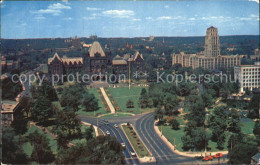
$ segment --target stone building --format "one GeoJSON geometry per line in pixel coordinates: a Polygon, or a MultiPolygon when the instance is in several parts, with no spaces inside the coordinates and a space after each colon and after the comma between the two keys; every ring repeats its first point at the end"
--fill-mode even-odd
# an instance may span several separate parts
{"type": "Polygon", "coordinates": [[[141,73],[144,71],[144,59],[141,53],[137,52],[133,55],[127,54],[122,57],[118,55],[111,61],[111,53],[107,46],[104,50],[99,43],[100,42],[95,41],[90,47],[84,47],[82,57],[71,58],[64,56],[60,57],[56,52],[53,57],[48,59],[48,72],[51,76],[52,74],[61,76],[67,74],[74,73],[78,72],[79,73],[91,75],[97,74],[96,79],[104,79],[106,73],[113,73],[117,75],[120,74],[126,74],[127,77],[128,69],[128,65],[130,64],[131,71],[137,71],[141,73]],[[103,77],[99,77],[100,72],[103,77]]]}
{"type": "Polygon", "coordinates": [[[205,49],[203,53],[191,54],[186,54],[183,52],[178,53],[180,54],[172,54],[172,65],[176,64],[180,64],[184,67],[190,67],[193,69],[199,68],[200,67],[209,70],[228,70],[233,67],[241,64],[241,59],[245,56],[241,55],[220,55],[220,51],[219,40],[218,32],[217,28],[213,27],[211,27],[207,29],[205,40],[205,49]]]}

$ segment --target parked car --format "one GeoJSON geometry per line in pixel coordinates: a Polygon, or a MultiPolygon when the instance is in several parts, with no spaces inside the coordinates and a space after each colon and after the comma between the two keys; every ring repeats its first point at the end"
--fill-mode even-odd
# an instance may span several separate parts
{"type": "Polygon", "coordinates": [[[108,131],[105,132],[107,133],[105,134],[110,135],[110,132],[108,131]]]}
{"type": "Polygon", "coordinates": [[[113,125],[115,126],[113,127],[118,128],[118,125],[116,124],[113,125]]]}
{"type": "Polygon", "coordinates": [[[206,156],[201,160],[206,161],[212,161],[213,159],[213,157],[211,156],[206,156]]]}

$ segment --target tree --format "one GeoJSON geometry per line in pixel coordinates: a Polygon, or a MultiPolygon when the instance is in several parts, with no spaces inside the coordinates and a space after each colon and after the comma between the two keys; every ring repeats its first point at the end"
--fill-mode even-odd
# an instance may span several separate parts
{"type": "Polygon", "coordinates": [[[212,138],[211,136],[212,141],[217,142],[217,146],[219,149],[223,149],[224,148],[225,138],[225,132],[227,128],[227,121],[228,117],[226,113],[226,108],[228,108],[224,106],[220,106],[215,108],[212,115],[210,115],[209,120],[209,127],[211,128],[212,132],[212,138]]]}
{"type": "Polygon", "coordinates": [[[178,121],[176,121],[178,120],[174,118],[171,122],[172,129],[177,130],[179,129],[179,125],[180,125],[178,121]]]}
{"type": "Polygon", "coordinates": [[[260,122],[258,119],[255,123],[253,131],[254,134],[258,140],[258,145],[260,145],[260,122]]]}
{"type": "Polygon", "coordinates": [[[26,113],[26,117],[29,118],[29,116],[32,110],[32,104],[33,106],[32,100],[28,97],[25,96],[21,98],[19,102],[19,106],[21,110],[22,111],[26,113]]]}
{"type": "Polygon", "coordinates": [[[91,93],[91,94],[87,92],[84,96],[82,104],[83,104],[85,108],[84,111],[88,112],[91,111],[95,111],[99,109],[100,107],[98,105],[98,101],[96,97],[91,93]]]}
{"type": "Polygon", "coordinates": [[[143,108],[151,107],[152,106],[151,103],[152,105],[151,101],[148,96],[147,92],[145,88],[142,88],[140,95],[139,102],[140,107],[143,108]]]}
{"type": "Polygon", "coordinates": [[[22,86],[19,80],[17,83],[16,83],[11,80],[11,78],[6,78],[1,81],[2,97],[2,99],[5,99],[14,100],[21,91],[22,93],[22,86]]]}
{"type": "Polygon", "coordinates": [[[129,108],[134,108],[134,102],[132,100],[128,100],[126,103],[126,107],[129,108]]]}
{"type": "Polygon", "coordinates": [[[14,129],[8,126],[7,127],[3,127],[2,136],[2,163],[7,164],[26,164],[28,163],[28,159],[22,148],[22,145],[20,144],[19,143],[15,137],[16,135],[14,129]]]}
{"type": "Polygon", "coordinates": [[[85,131],[84,135],[86,140],[88,141],[94,138],[93,136],[94,130],[93,126],[91,125],[90,127],[85,129],[85,131]]]}
{"type": "Polygon", "coordinates": [[[197,128],[190,129],[189,128],[190,132],[186,132],[186,134],[182,137],[183,147],[184,150],[194,149],[200,151],[205,149],[208,145],[209,137],[209,135],[203,128],[199,127],[195,127],[197,128]]]}
{"type": "Polygon", "coordinates": [[[250,158],[258,152],[257,145],[254,140],[249,137],[248,137],[244,135],[238,134],[230,137],[230,141],[228,142],[232,142],[232,147],[231,149],[231,144],[229,144],[229,150],[228,155],[229,159],[229,163],[234,164],[250,164],[251,160],[252,159],[250,158]]]}
{"type": "Polygon", "coordinates": [[[249,106],[249,110],[250,108],[249,115],[247,115],[251,118],[259,118],[259,111],[260,107],[258,106],[260,106],[259,102],[260,98],[260,92],[256,93],[258,92],[254,92],[253,95],[253,96],[250,101],[249,106]]]}
{"type": "Polygon", "coordinates": [[[65,90],[63,91],[61,96],[60,103],[62,107],[69,107],[75,112],[79,110],[79,106],[81,103],[82,94],[83,96],[84,92],[81,92],[85,90],[80,87],[82,86],[76,85],[63,89],[65,90]]]}
{"type": "Polygon", "coordinates": [[[155,111],[154,118],[157,120],[158,119],[160,123],[162,121],[163,117],[164,114],[162,109],[160,108],[162,107],[157,107],[157,109],[155,111]]]}
{"type": "Polygon", "coordinates": [[[49,99],[51,101],[58,101],[58,97],[56,91],[52,85],[48,82],[44,81],[41,86],[38,86],[37,88],[37,92],[49,99]]]}
{"type": "Polygon", "coordinates": [[[19,108],[15,114],[14,119],[12,122],[11,127],[13,127],[17,135],[18,134],[24,134],[27,130],[28,121],[23,112],[22,110],[21,112],[21,108],[20,110],[19,108]]]}
{"type": "Polygon", "coordinates": [[[232,132],[233,133],[240,133],[241,131],[240,116],[237,110],[233,109],[232,108],[230,115],[229,113],[228,128],[227,127],[228,131],[232,132]]]}
{"type": "Polygon", "coordinates": [[[190,113],[185,116],[187,117],[189,121],[193,120],[196,124],[199,127],[204,125],[206,111],[205,113],[205,105],[202,99],[200,98],[196,98],[196,100],[194,104],[193,104],[189,107],[189,111],[190,113]]]}
{"type": "Polygon", "coordinates": [[[44,97],[45,96],[41,96],[37,98],[33,104],[32,117],[34,120],[35,121],[40,123],[41,124],[47,124],[48,119],[53,115],[51,106],[49,105],[51,105],[51,101],[44,97]]]}
{"type": "Polygon", "coordinates": [[[80,143],[73,146],[67,149],[59,150],[59,153],[55,162],[57,164],[123,164],[124,158],[124,156],[122,152],[121,144],[114,137],[108,136],[99,136],[96,138],[94,138],[90,140],[86,143],[80,143]]]}
{"type": "Polygon", "coordinates": [[[51,149],[50,145],[49,140],[46,135],[41,133],[37,130],[28,135],[28,138],[33,147],[33,151],[31,156],[31,160],[34,161],[35,161],[39,164],[43,164],[52,163],[55,159],[55,157],[51,150],[51,149]]]}
{"type": "Polygon", "coordinates": [[[163,105],[164,103],[165,112],[167,115],[171,115],[176,114],[177,109],[179,104],[179,101],[176,96],[171,94],[167,93],[165,97],[164,96],[164,101],[163,105]]]}
{"type": "Polygon", "coordinates": [[[81,122],[75,113],[71,110],[68,109],[63,112],[62,111],[57,113],[56,117],[55,115],[55,120],[54,122],[55,124],[53,128],[53,132],[58,135],[58,138],[60,135],[60,141],[65,142],[63,141],[67,141],[72,138],[81,136],[81,122]]]}

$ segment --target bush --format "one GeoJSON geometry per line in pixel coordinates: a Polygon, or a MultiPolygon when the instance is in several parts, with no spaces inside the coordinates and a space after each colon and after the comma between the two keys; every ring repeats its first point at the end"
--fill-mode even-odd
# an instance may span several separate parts
{"type": "Polygon", "coordinates": [[[179,129],[179,125],[180,125],[178,121],[174,118],[171,122],[172,129],[177,130],[179,129]]]}

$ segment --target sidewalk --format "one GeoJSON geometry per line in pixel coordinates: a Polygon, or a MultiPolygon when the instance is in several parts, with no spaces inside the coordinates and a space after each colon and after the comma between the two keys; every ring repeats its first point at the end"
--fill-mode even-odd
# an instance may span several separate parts
{"type": "MultiPolygon", "coordinates": [[[[155,125],[156,121],[157,123],[158,121],[157,119],[154,123],[154,127],[155,131],[158,135],[167,145],[173,152],[179,155],[185,156],[188,157],[202,156],[205,156],[205,152],[182,152],[176,149],[175,148],[167,139],[164,135],[161,135],[161,133],[158,127],[158,126],[155,125]]],[[[217,152],[207,152],[206,155],[214,155],[218,153],[222,153],[223,155],[228,154],[228,151],[219,151],[217,152]]]]}
{"type": "Polygon", "coordinates": [[[108,105],[110,110],[112,114],[115,113],[115,110],[113,106],[106,93],[103,87],[100,88],[102,94],[104,97],[107,103],[107,105],[108,105]]]}

